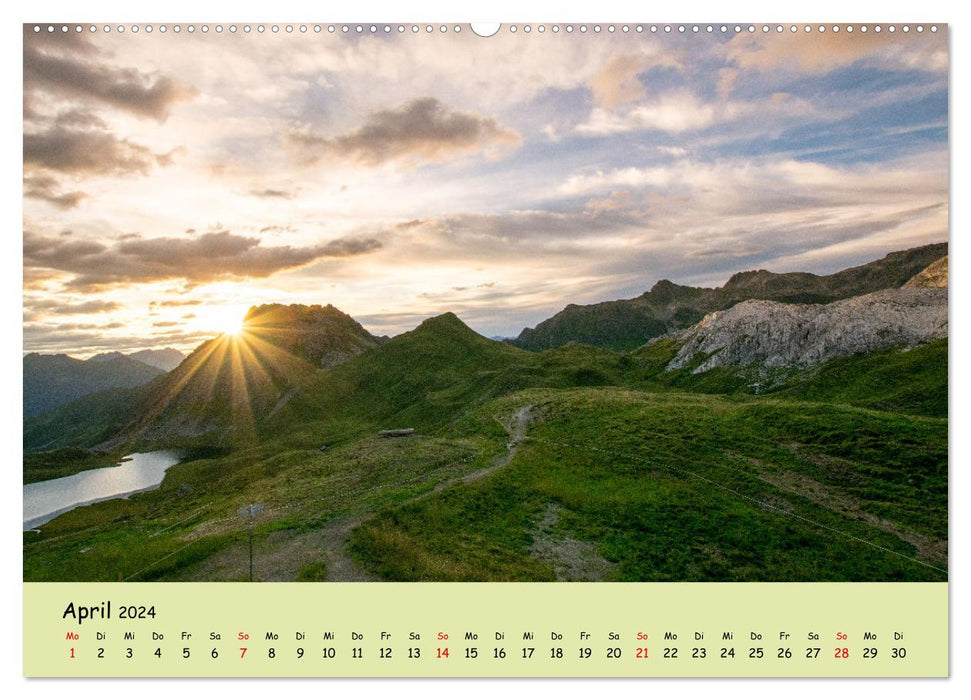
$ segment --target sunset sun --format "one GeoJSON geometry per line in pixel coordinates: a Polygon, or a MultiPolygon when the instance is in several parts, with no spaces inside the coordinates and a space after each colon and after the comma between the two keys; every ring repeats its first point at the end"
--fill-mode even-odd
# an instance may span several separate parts
{"type": "Polygon", "coordinates": [[[220,332],[226,335],[236,336],[242,332],[244,324],[244,316],[236,312],[227,311],[219,315],[217,321],[217,327],[220,332]]]}
{"type": "Polygon", "coordinates": [[[249,306],[241,304],[228,303],[226,304],[199,305],[196,311],[192,312],[191,325],[203,334],[212,334],[216,333],[229,336],[238,336],[244,328],[244,322],[249,306]]]}

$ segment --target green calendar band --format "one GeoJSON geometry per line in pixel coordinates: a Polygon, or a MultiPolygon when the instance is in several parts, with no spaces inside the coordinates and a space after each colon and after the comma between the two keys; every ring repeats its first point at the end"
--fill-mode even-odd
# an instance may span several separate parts
{"type": "Polygon", "coordinates": [[[948,583],[503,583],[217,583],[25,583],[24,588],[24,672],[25,676],[72,677],[158,676],[375,677],[940,677],[948,675],[948,583]]]}

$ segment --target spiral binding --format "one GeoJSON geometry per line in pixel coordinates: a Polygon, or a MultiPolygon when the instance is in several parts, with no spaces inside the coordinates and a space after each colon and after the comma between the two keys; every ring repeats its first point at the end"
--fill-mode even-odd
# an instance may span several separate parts
{"type": "MultiPolygon", "coordinates": [[[[458,24],[284,24],[200,24],[174,25],[130,24],[105,25],[32,24],[33,33],[63,34],[74,33],[136,33],[241,34],[340,34],[385,35],[460,34],[465,32],[476,36],[475,30],[458,24]]],[[[807,24],[750,24],[577,24],[501,25],[499,32],[528,34],[535,33],[593,34],[634,33],[667,34],[720,34],[763,33],[789,34],[858,33],[938,33],[939,27],[934,24],[845,25],[807,24]]]]}

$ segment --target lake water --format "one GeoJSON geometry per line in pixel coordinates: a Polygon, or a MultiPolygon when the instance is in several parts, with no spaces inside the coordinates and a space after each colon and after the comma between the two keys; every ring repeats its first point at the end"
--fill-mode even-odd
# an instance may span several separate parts
{"type": "Polygon", "coordinates": [[[146,453],[136,453],[128,456],[120,465],[83,471],[66,477],[28,484],[23,487],[23,530],[35,528],[76,507],[123,496],[157,487],[161,482],[167,469],[177,463],[182,457],[177,451],[162,450],[146,453]]]}

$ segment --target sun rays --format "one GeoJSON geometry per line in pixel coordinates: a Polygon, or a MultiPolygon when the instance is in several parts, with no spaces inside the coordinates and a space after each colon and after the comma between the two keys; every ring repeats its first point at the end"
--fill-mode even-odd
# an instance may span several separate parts
{"type": "Polygon", "coordinates": [[[152,440],[157,438],[158,422],[171,409],[180,409],[180,419],[161,429],[165,431],[179,430],[190,436],[202,429],[216,429],[217,440],[225,440],[236,449],[254,448],[259,442],[257,420],[259,416],[272,413],[280,398],[295,377],[314,371],[315,365],[280,346],[286,339],[287,331],[268,325],[261,326],[257,318],[246,317],[226,326],[221,334],[201,346],[170,374],[165,382],[161,382],[150,405],[136,425],[130,426],[129,431],[137,437],[152,440]],[[196,415],[191,405],[206,405],[205,415],[222,414],[227,424],[219,428],[186,423],[185,415],[196,415]]]}

